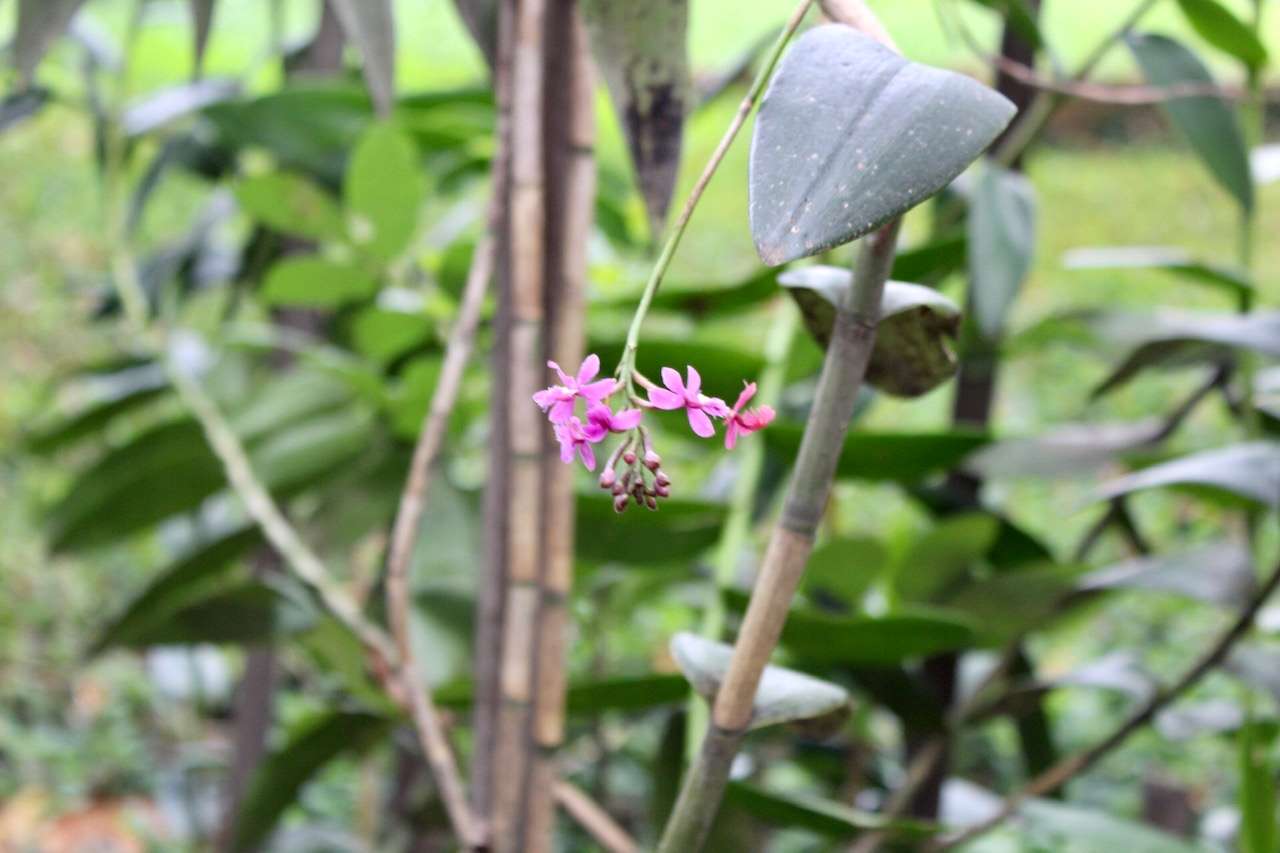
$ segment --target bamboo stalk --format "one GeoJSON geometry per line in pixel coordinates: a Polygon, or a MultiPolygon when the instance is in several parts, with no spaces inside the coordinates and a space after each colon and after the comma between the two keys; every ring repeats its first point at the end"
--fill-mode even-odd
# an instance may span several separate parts
{"type": "Polygon", "coordinates": [[[899,221],[895,219],[863,240],[854,271],[853,285],[843,305],[839,306],[809,421],[806,427],[781,516],[767,550],[727,672],[712,708],[712,723],[695,762],[684,783],[659,848],[662,853],[688,853],[702,848],[724,792],[732,762],[749,723],[760,678],[777,641],[812,547],[815,533],[832,487],[836,467],[873,347],[883,291],[894,257],[899,221]]]}

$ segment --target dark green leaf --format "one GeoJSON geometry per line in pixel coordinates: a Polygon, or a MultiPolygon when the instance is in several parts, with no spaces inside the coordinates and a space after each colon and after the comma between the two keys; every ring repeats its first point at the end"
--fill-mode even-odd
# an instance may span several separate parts
{"type": "Polygon", "coordinates": [[[90,654],[97,654],[111,647],[140,645],[149,632],[154,635],[157,625],[171,618],[172,614],[205,596],[213,584],[217,585],[243,554],[263,540],[257,528],[247,528],[201,546],[164,569],[100,634],[91,649],[90,654]]]}
{"type": "Polygon", "coordinates": [[[809,558],[802,582],[803,587],[810,595],[821,594],[834,596],[847,606],[854,608],[865,591],[881,574],[887,561],[887,551],[879,541],[868,537],[835,537],[824,541],[814,549],[809,558]]]}
{"type": "Polygon", "coordinates": [[[1267,49],[1251,28],[1217,0],[1178,0],[1179,7],[1197,33],[1212,45],[1235,57],[1253,70],[1266,64],[1268,57],[1267,49]]]}
{"type": "Polygon", "coordinates": [[[942,599],[947,610],[962,614],[978,627],[983,641],[993,646],[1009,642],[1026,631],[1045,626],[1046,620],[1056,612],[1062,600],[1075,586],[1080,570],[1078,566],[1058,566],[1050,564],[1037,567],[1024,567],[1018,571],[1001,573],[967,583],[957,592],[942,599]]]}
{"type": "Polygon", "coordinates": [[[297,368],[264,383],[241,408],[232,415],[231,422],[238,436],[249,444],[278,431],[282,431],[291,424],[343,408],[350,408],[354,402],[352,389],[343,379],[330,373],[304,368],[297,368]]]}
{"type": "Polygon", "coordinates": [[[704,552],[718,541],[726,510],[722,504],[677,499],[663,500],[658,511],[632,511],[620,515],[614,512],[611,501],[604,492],[595,492],[577,497],[576,529],[580,532],[576,540],[576,553],[579,560],[602,563],[613,562],[642,565],[676,561],[690,561],[704,552]]]}
{"type": "Polygon", "coordinates": [[[122,642],[132,648],[159,645],[179,645],[233,643],[238,644],[259,643],[270,639],[274,630],[277,595],[273,590],[257,582],[246,583],[187,603],[136,626],[122,642]]]}
{"type": "Polygon", "coordinates": [[[753,817],[776,827],[802,829],[833,838],[849,838],[869,829],[883,831],[892,837],[924,837],[932,831],[927,824],[906,820],[892,820],[876,814],[859,811],[840,803],[804,795],[779,794],[748,783],[729,782],[725,797],[728,806],[745,810],[753,817]]]}
{"type": "MultiPolygon", "coordinates": [[[[902,433],[878,432],[853,432],[846,438],[837,471],[839,478],[914,483],[930,475],[953,468],[972,452],[989,441],[988,435],[980,432],[954,431],[902,433]]],[[[774,422],[763,434],[770,449],[789,460],[794,459],[799,447],[804,427],[795,424],[774,422]]]]}
{"type": "Polygon", "coordinates": [[[974,0],[979,4],[995,11],[1003,16],[1008,26],[1015,32],[1032,48],[1038,50],[1044,46],[1044,40],[1037,23],[1036,16],[1028,6],[1026,0],[974,0]]]}
{"type": "Polygon", "coordinates": [[[1280,506],[1280,444],[1263,441],[1257,441],[1198,452],[1150,467],[1112,481],[1101,490],[1099,498],[1107,499],[1147,489],[1169,487],[1195,487],[1226,494],[1272,507],[1280,506]]]}
{"type": "Polygon", "coordinates": [[[388,404],[393,428],[398,435],[410,440],[417,436],[435,390],[443,364],[439,356],[425,356],[414,360],[404,370],[400,381],[388,404]]]}
{"type": "Polygon", "coordinates": [[[27,441],[26,449],[37,454],[48,454],[102,432],[118,418],[142,408],[167,394],[167,386],[161,381],[145,385],[91,406],[71,417],[32,435],[27,441]]]}
{"type": "MultiPolygon", "coordinates": [[[[1239,204],[1247,214],[1253,212],[1254,192],[1244,138],[1234,113],[1221,97],[1199,95],[1171,99],[1164,102],[1164,107],[1172,122],[1185,137],[1216,179],[1239,204]]],[[[1165,35],[1130,35],[1127,42],[1151,85],[1164,87],[1182,84],[1211,85],[1214,81],[1202,62],[1186,47],[1165,35]]]]}
{"type": "Polygon", "coordinates": [[[360,713],[332,711],[308,720],[291,733],[287,742],[264,761],[255,772],[235,823],[236,832],[232,849],[239,851],[260,850],[286,809],[297,801],[305,784],[329,763],[345,754],[360,754],[383,740],[391,727],[391,721],[383,717],[360,713]]]}
{"type": "Polygon", "coordinates": [[[914,541],[898,560],[894,570],[893,585],[899,597],[906,601],[923,602],[935,601],[963,580],[994,544],[999,526],[998,518],[984,513],[974,512],[945,517],[933,528],[914,541]]]}
{"type": "Polygon", "coordinates": [[[1124,588],[1165,591],[1234,609],[1244,604],[1252,595],[1256,587],[1252,554],[1238,543],[1224,541],[1202,546],[1187,551],[1133,558],[1093,572],[1081,579],[1080,588],[1084,590],[1124,588]]]}
{"type": "Polygon", "coordinates": [[[39,87],[32,87],[6,96],[0,102],[0,132],[3,132],[29,118],[37,114],[52,99],[50,90],[39,87]]]}
{"type": "Polygon", "coordinates": [[[1154,269],[1163,270],[1190,280],[1226,290],[1239,298],[1251,294],[1254,289],[1247,272],[1197,259],[1185,250],[1172,247],[1149,246],[1130,246],[1126,247],[1083,248],[1070,251],[1062,258],[1066,269],[1154,269]]]}
{"type": "MultiPolygon", "coordinates": [[[[920,285],[891,281],[885,284],[874,350],[866,372],[866,381],[876,389],[895,396],[912,397],[927,393],[953,375],[957,365],[953,344],[960,322],[959,309],[952,301],[937,291],[920,285]]],[[[829,340],[834,324],[836,309],[851,285],[852,273],[847,269],[819,265],[790,270],[777,277],[799,306],[811,335],[825,348],[829,340]]]]}
{"type": "Polygon", "coordinates": [[[677,177],[685,118],[688,111],[689,76],[687,38],[688,0],[651,0],[640,5],[626,0],[585,0],[582,9],[596,62],[607,85],[626,138],[641,191],[645,199],[653,236],[661,234],[677,177]]]}
{"type": "Polygon", "coordinates": [[[272,266],[263,285],[261,293],[263,300],[272,305],[315,308],[334,308],[349,302],[367,299],[377,290],[377,282],[357,266],[316,256],[300,256],[283,259],[272,266]]]}
{"type": "Polygon", "coordinates": [[[571,684],[566,694],[566,711],[572,715],[585,715],[608,711],[639,711],[662,705],[674,704],[682,701],[688,697],[688,685],[683,677],[675,673],[612,678],[571,684]]]}
{"type": "MultiPolygon", "coordinates": [[[[665,284],[652,301],[651,308],[699,317],[707,315],[721,316],[728,312],[753,309],[777,295],[777,273],[770,269],[762,269],[745,280],[726,285],[704,286],[694,286],[677,282],[665,284]]],[[[633,308],[638,299],[638,295],[601,304],[600,307],[633,308]]]]}
{"type": "Polygon", "coordinates": [[[413,143],[400,131],[390,124],[376,124],[361,137],[351,157],[344,184],[344,197],[352,222],[350,228],[355,244],[383,262],[393,260],[407,249],[416,232],[424,192],[422,172],[413,143]]]}
{"type": "Polygon", "coordinates": [[[968,239],[963,233],[898,252],[895,258],[890,277],[895,280],[925,284],[932,286],[940,282],[950,274],[963,268],[967,261],[968,239]]]}
{"type": "Polygon", "coordinates": [[[1087,424],[1066,424],[1037,436],[1001,440],[981,448],[964,462],[964,468],[985,479],[1052,478],[1088,475],[1112,462],[1117,456],[1150,444],[1161,434],[1163,426],[1162,420],[1153,418],[1131,423],[1087,424]]]}
{"type": "Polygon", "coordinates": [[[352,321],[351,330],[352,342],[359,353],[380,364],[386,364],[422,344],[431,337],[432,329],[430,321],[424,314],[390,310],[377,307],[369,307],[360,312],[352,321]]]}
{"type": "Polygon", "coordinates": [[[372,422],[368,412],[360,407],[350,406],[321,416],[308,418],[276,432],[252,447],[250,454],[255,470],[269,487],[277,491],[290,491],[342,470],[342,465],[356,458],[369,446],[372,422]]]}
{"type": "Polygon", "coordinates": [[[750,161],[750,220],[760,258],[771,266],[818,253],[861,236],[933,195],[960,174],[1006,126],[1016,111],[1010,101],[968,77],[912,63],[848,26],[827,24],[810,30],[788,51],[770,85],[758,114],[750,161]]]}
{"type": "Polygon", "coordinates": [[[16,31],[13,38],[13,54],[15,66],[23,83],[29,83],[36,68],[55,40],[63,34],[84,0],[19,0],[16,31]]]}
{"type": "Polygon", "coordinates": [[[1031,268],[1035,244],[1035,192],[1027,177],[989,162],[984,168],[972,195],[968,220],[968,261],[970,282],[969,301],[976,327],[989,341],[1002,337],[1008,314],[1031,268]]]}
{"type": "Polygon", "coordinates": [[[1280,825],[1277,821],[1277,796],[1274,763],[1270,756],[1270,748],[1275,738],[1274,728],[1267,729],[1251,721],[1239,731],[1240,810],[1241,814],[1240,853],[1274,853],[1280,846],[1280,825]]]}
{"type": "Polygon", "coordinates": [[[326,192],[307,179],[299,175],[276,171],[248,178],[240,182],[235,189],[236,198],[246,213],[260,223],[281,232],[315,240],[335,242],[345,239],[346,228],[341,211],[336,201],[326,192]]]}
{"type": "Polygon", "coordinates": [[[390,112],[395,96],[394,72],[396,47],[396,30],[392,0],[332,0],[334,10],[337,14],[347,38],[359,51],[362,57],[365,80],[380,114],[385,115],[390,112]]]}

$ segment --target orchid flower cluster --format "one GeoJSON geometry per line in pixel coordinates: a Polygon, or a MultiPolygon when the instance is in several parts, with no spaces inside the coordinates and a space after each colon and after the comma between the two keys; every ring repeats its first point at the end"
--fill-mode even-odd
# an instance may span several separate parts
{"type": "Polygon", "coordinates": [[[625,434],[624,440],[613,450],[598,481],[601,488],[612,492],[615,511],[623,512],[632,501],[655,511],[659,499],[669,497],[671,481],[661,467],[661,456],[654,450],[649,432],[641,423],[644,409],[684,410],[693,433],[702,438],[715,436],[713,418],[724,420],[725,447],[732,450],[739,437],[766,427],[776,415],[771,407],[745,408],[757,391],[755,383],[747,383],[732,409],[724,400],[701,393],[701,377],[696,369],[689,365],[684,379],[671,367],[662,367],[662,388],[633,370],[628,372],[647,392],[647,399],[639,397],[626,382],[615,379],[596,379],[601,366],[598,355],[587,355],[574,376],[567,375],[553,360],[547,366],[555,371],[560,382],[534,394],[533,400],[549,417],[565,463],[579,459],[588,470],[596,470],[595,446],[611,433],[625,434]],[[633,407],[614,410],[609,403],[610,396],[624,388],[633,407]],[[585,419],[577,414],[577,401],[583,400],[585,419]]]}

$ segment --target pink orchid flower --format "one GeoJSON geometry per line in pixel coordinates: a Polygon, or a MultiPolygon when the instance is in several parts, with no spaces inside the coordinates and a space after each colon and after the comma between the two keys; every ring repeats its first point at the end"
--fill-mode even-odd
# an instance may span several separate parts
{"type": "Polygon", "coordinates": [[[562,462],[573,463],[575,451],[588,471],[594,471],[596,461],[592,444],[597,443],[605,437],[607,430],[595,424],[584,425],[578,417],[570,416],[568,420],[554,426],[555,435],[560,444],[560,454],[562,462]]]}
{"type": "Polygon", "coordinates": [[[629,431],[639,425],[642,415],[641,409],[630,409],[620,410],[615,413],[604,403],[593,403],[588,410],[588,429],[595,427],[606,432],[620,433],[629,431]]]}
{"type": "Polygon", "coordinates": [[[732,408],[726,417],[725,447],[730,450],[734,448],[738,436],[747,434],[764,428],[775,418],[775,412],[772,407],[765,404],[754,410],[744,411],[743,408],[756,393],[757,387],[755,383],[748,383],[743,390],[732,408]]]}
{"type": "Polygon", "coordinates": [[[616,383],[614,379],[593,380],[600,370],[600,358],[591,353],[582,363],[575,377],[567,376],[556,362],[550,360],[547,365],[557,372],[561,385],[553,385],[533,395],[534,402],[545,412],[549,412],[549,418],[552,424],[563,424],[573,417],[574,403],[577,398],[582,398],[590,405],[598,403],[615,391],[616,383]]]}
{"type": "Polygon", "coordinates": [[[724,417],[730,412],[723,400],[702,395],[700,374],[691,366],[687,366],[687,381],[682,382],[680,376],[673,368],[663,367],[661,373],[666,390],[652,387],[649,392],[649,401],[654,407],[665,410],[686,409],[689,423],[694,433],[703,438],[714,436],[714,427],[709,416],[724,417]]]}

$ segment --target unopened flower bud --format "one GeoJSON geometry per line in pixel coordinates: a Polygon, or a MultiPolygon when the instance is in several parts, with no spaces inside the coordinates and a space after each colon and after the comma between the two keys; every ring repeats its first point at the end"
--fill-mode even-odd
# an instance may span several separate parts
{"type": "Polygon", "coordinates": [[[616,478],[616,474],[614,468],[606,468],[599,477],[599,487],[607,490],[612,488],[615,484],[616,478]]]}
{"type": "Polygon", "coordinates": [[[670,485],[671,481],[664,471],[658,470],[655,476],[655,484],[662,487],[666,487],[670,485]]]}
{"type": "Polygon", "coordinates": [[[670,496],[670,491],[668,487],[664,485],[657,485],[654,490],[655,496],[662,498],[666,498],[670,496]]]}
{"type": "Polygon", "coordinates": [[[645,455],[643,459],[644,465],[652,471],[658,471],[661,464],[661,457],[651,449],[646,451],[645,455]]]}
{"type": "Polygon", "coordinates": [[[638,459],[636,455],[633,451],[629,450],[624,453],[622,458],[627,465],[634,465],[638,459]]]}
{"type": "Polygon", "coordinates": [[[639,506],[644,506],[646,499],[642,490],[638,489],[633,492],[632,496],[635,502],[639,506]]]}
{"type": "Polygon", "coordinates": [[[623,491],[629,492],[632,488],[633,478],[633,474],[632,470],[626,470],[621,479],[621,484],[623,491]]]}
{"type": "Polygon", "coordinates": [[[626,494],[627,490],[622,482],[615,482],[611,488],[612,494],[616,496],[626,494]]]}
{"type": "Polygon", "coordinates": [[[623,513],[627,508],[629,501],[629,497],[626,495],[617,495],[613,501],[613,507],[616,513],[623,513]]]}
{"type": "Polygon", "coordinates": [[[646,505],[649,510],[657,510],[657,500],[651,496],[646,499],[646,505]]]}

